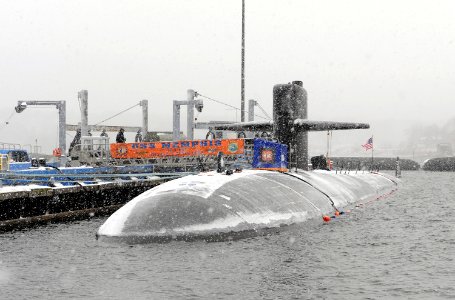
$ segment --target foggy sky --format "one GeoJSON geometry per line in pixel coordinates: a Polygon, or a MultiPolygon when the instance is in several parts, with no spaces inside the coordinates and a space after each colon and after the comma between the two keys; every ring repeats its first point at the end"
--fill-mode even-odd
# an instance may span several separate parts
{"type": "MultiPolygon", "coordinates": [[[[76,124],[80,119],[77,91],[87,88],[89,95],[89,123],[94,124],[144,99],[149,99],[149,130],[172,130],[172,100],[185,100],[187,89],[193,89],[209,97],[240,107],[241,0],[118,1],[5,1],[0,1],[0,142],[34,144],[36,138],[47,152],[57,146],[57,109],[28,107],[23,113],[12,115],[9,126],[5,124],[18,100],[67,100],[67,123],[76,124]]],[[[274,1],[246,0],[246,99],[256,99],[268,113],[272,114],[272,89],[274,84],[301,80],[309,95],[309,118],[315,120],[357,121],[368,122],[373,126],[370,130],[334,133],[334,143],[347,142],[358,147],[374,134],[377,147],[398,145],[406,128],[415,123],[442,124],[454,116],[455,40],[454,1],[274,1]]],[[[236,111],[204,99],[204,111],[197,115],[198,121],[221,120],[236,120],[236,111]]],[[[140,126],[141,111],[138,107],[110,121],[105,125],[121,125],[140,126]]],[[[310,135],[313,144],[325,145],[325,133],[310,135]]],[[[184,131],[186,114],[184,108],[181,123],[184,131]]],[[[75,133],[69,132],[67,138],[68,144],[75,133]]]]}

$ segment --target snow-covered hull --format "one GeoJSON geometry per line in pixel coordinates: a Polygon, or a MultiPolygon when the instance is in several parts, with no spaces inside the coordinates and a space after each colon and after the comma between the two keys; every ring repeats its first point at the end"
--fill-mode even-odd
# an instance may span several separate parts
{"type": "Polygon", "coordinates": [[[348,174],[337,174],[323,171],[319,172],[282,173],[256,170],[245,170],[245,171],[228,175],[212,172],[189,176],[165,183],[139,195],[117,211],[99,228],[97,236],[103,238],[124,239],[132,241],[155,241],[175,239],[188,239],[220,236],[225,237],[240,235],[242,233],[260,232],[268,228],[273,228],[300,222],[333,213],[335,209],[359,201],[363,201],[386,194],[396,188],[396,182],[384,175],[368,173],[348,174]]]}

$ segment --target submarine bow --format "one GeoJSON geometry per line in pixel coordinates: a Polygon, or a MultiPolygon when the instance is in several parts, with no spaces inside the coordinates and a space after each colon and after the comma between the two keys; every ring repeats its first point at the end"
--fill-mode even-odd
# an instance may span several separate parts
{"type": "Polygon", "coordinates": [[[333,212],[338,208],[357,201],[363,201],[388,193],[395,188],[397,182],[383,175],[370,173],[360,174],[336,174],[324,171],[292,173],[282,173],[258,170],[245,170],[244,172],[228,175],[211,172],[188,176],[162,184],[138,196],[117,211],[99,228],[97,236],[108,238],[149,239],[185,239],[189,237],[204,237],[223,234],[247,232],[293,224],[333,212]]]}

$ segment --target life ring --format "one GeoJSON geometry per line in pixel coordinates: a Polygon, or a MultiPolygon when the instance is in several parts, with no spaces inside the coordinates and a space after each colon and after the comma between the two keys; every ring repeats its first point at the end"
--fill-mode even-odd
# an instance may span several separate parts
{"type": "Polygon", "coordinates": [[[54,149],[53,150],[53,156],[58,157],[60,157],[62,154],[61,148],[56,148],[54,149]]]}
{"type": "Polygon", "coordinates": [[[332,170],[333,168],[333,161],[331,161],[328,157],[327,159],[327,166],[329,170],[332,170]]]}

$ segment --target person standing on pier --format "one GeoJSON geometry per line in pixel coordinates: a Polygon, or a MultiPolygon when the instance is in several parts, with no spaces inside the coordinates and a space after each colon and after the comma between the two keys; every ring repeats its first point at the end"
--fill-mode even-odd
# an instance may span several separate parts
{"type": "Polygon", "coordinates": [[[100,135],[102,137],[108,137],[108,134],[106,133],[106,129],[103,129],[100,135]]]}
{"type": "Polygon", "coordinates": [[[116,143],[125,143],[126,141],[126,140],[124,136],[124,129],[122,128],[121,127],[116,137],[116,143]]]}
{"type": "Polygon", "coordinates": [[[81,130],[79,127],[76,131],[76,134],[73,140],[70,144],[69,149],[69,156],[71,156],[71,153],[73,149],[75,146],[80,144],[81,142],[81,130]]]}
{"type": "Polygon", "coordinates": [[[138,130],[136,136],[135,135],[135,140],[136,144],[138,142],[142,142],[142,137],[141,130],[138,130]]]}

